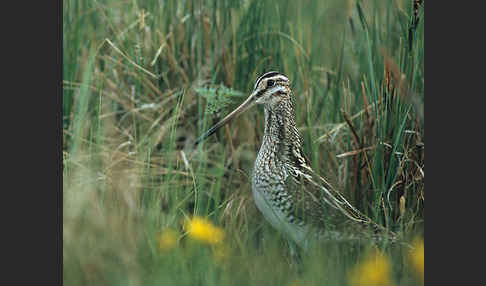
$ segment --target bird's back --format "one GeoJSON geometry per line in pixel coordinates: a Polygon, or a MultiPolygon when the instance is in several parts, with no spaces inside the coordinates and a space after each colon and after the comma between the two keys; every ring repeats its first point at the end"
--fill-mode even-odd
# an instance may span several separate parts
{"type": "Polygon", "coordinates": [[[379,226],[352,206],[335,188],[313,170],[302,149],[302,140],[296,128],[292,113],[287,110],[292,110],[292,106],[283,104],[282,106],[276,106],[271,110],[265,108],[265,129],[261,147],[256,159],[252,176],[252,189],[257,207],[272,226],[290,237],[298,244],[302,245],[313,234],[323,237],[346,238],[365,235],[368,229],[371,235],[386,232],[383,227],[379,226]]]}

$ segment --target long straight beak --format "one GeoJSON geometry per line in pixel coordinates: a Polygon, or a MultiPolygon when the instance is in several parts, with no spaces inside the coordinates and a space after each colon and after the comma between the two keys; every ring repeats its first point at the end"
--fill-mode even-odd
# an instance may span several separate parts
{"type": "Polygon", "coordinates": [[[255,91],[239,106],[224,118],[213,126],[195,141],[195,145],[197,145],[202,141],[213,134],[214,133],[221,127],[244,112],[256,104],[256,96],[257,92],[255,91]]]}

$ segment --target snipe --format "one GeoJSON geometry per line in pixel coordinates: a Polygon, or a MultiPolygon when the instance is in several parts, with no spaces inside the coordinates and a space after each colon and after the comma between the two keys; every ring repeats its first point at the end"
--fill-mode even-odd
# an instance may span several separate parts
{"type": "Polygon", "coordinates": [[[286,235],[291,245],[295,242],[300,246],[306,248],[310,238],[319,237],[337,238],[362,236],[363,232],[373,234],[382,233],[392,234],[353,207],[332,185],[313,171],[302,149],[303,141],[296,127],[295,118],[289,79],[284,74],[274,71],[263,74],[256,80],[253,91],[249,97],[238,107],[196,140],[197,144],[212,134],[219,128],[231,120],[257,104],[263,104],[265,117],[263,141],[255,162],[252,177],[252,191],[256,205],[268,222],[275,228],[286,235]]]}

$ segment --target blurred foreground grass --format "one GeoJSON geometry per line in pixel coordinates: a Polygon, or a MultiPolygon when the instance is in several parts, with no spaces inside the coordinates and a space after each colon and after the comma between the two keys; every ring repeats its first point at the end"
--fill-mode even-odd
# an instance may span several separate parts
{"type": "Polygon", "coordinates": [[[423,281],[424,165],[424,7],[414,10],[412,1],[235,1],[162,1],[68,0],[63,2],[63,167],[63,225],[64,281],[66,285],[368,285],[420,285],[423,281]],[[263,111],[256,109],[241,117],[197,148],[193,148],[194,139],[248,96],[257,75],[270,70],[278,70],[289,76],[294,90],[297,122],[305,142],[305,150],[315,170],[336,183],[358,208],[382,224],[402,234],[406,242],[417,236],[413,250],[396,245],[346,242],[324,243],[303,258],[302,271],[296,271],[283,239],[265,222],[253,204],[249,178],[263,132],[263,111]],[[186,223],[201,218],[198,225],[202,239],[192,237],[186,223]]]}

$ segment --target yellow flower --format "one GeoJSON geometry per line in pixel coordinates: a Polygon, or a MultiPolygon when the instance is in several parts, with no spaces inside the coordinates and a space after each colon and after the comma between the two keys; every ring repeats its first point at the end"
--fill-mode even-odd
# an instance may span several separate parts
{"type": "Polygon", "coordinates": [[[208,220],[204,218],[199,217],[195,217],[192,219],[187,221],[185,225],[185,229],[186,229],[190,237],[199,241],[209,244],[218,244],[222,242],[225,234],[223,230],[215,226],[208,220]]]}
{"type": "Polygon", "coordinates": [[[177,240],[177,232],[172,229],[167,228],[158,237],[158,246],[160,250],[169,250],[175,247],[178,241],[177,240]]]}
{"type": "Polygon", "coordinates": [[[380,286],[382,285],[387,286],[391,285],[390,274],[391,269],[391,265],[388,258],[380,252],[376,251],[353,269],[351,272],[351,276],[350,279],[351,285],[370,286],[380,286]]]}
{"type": "Polygon", "coordinates": [[[412,242],[413,250],[410,252],[409,257],[410,259],[413,267],[415,271],[423,283],[424,281],[424,241],[421,239],[417,238],[412,242]]]}

